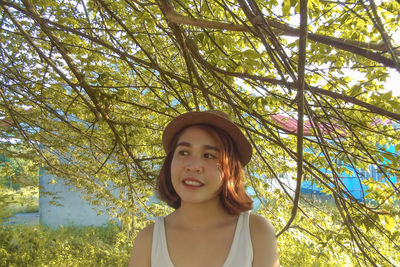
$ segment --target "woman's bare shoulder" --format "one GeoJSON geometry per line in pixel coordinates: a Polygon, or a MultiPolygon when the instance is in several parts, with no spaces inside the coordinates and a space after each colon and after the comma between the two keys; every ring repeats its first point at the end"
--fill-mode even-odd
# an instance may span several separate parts
{"type": "Polygon", "coordinates": [[[152,235],[153,235],[154,223],[151,223],[140,231],[139,232],[136,239],[140,237],[142,239],[149,239],[149,237],[151,241],[152,235]]]}
{"type": "Polygon", "coordinates": [[[259,214],[251,213],[250,216],[250,222],[249,220],[251,237],[253,248],[253,267],[263,266],[279,266],[279,256],[277,244],[276,236],[274,228],[270,222],[265,218],[259,214]]]}
{"type": "Polygon", "coordinates": [[[274,228],[270,222],[267,219],[260,215],[255,213],[250,213],[250,229],[254,231],[255,232],[259,233],[260,231],[264,233],[264,234],[271,235],[275,236],[275,232],[274,228]]]}
{"type": "Polygon", "coordinates": [[[137,266],[144,267],[150,267],[151,261],[151,254],[152,240],[153,234],[154,224],[150,224],[139,232],[134,242],[134,246],[132,251],[130,260],[129,265],[129,267],[139,267],[137,266]]]}

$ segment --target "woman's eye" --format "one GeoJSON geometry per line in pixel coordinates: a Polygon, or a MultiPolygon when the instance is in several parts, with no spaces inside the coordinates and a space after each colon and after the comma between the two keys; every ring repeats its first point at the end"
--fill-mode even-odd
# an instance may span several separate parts
{"type": "Polygon", "coordinates": [[[188,155],[188,152],[184,150],[180,150],[182,151],[178,151],[178,154],[183,156],[188,155]]]}
{"type": "Polygon", "coordinates": [[[212,154],[207,153],[203,155],[205,156],[204,157],[208,159],[215,159],[216,157],[216,156],[212,154]]]}

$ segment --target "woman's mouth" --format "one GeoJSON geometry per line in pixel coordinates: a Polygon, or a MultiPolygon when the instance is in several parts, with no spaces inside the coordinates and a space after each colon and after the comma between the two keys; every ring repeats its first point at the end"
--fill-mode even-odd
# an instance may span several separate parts
{"type": "Polygon", "coordinates": [[[182,183],[183,183],[185,187],[192,188],[198,188],[204,185],[204,184],[199,181],[199,180],[191,178],[187,178],[182,181],[182,183]]]}

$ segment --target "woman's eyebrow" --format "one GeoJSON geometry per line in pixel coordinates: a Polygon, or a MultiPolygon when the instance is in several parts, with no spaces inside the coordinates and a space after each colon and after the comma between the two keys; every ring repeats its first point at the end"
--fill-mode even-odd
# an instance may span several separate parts
{"type": "MultiPolygon", "coordinates": [[[[209,150],[213,150],[217,152],[220,152],[220,149],[217,147],[210,145],[203,145],[204,149],[209,150]]],[[[186,147],[190,147],[192,146],[191,143],[183,141],[181,142],[179,142],[176,147],[182,146],[186,147]]]]}
{"type": "Polygon", "coordinates": [[[176,146],[176,147],[183,146],[187,147],[191,147],[191,144],[188,142],[187,142],[181,141],[183,142],[179,142],[176,146]]]}
{"type": "Polygon", "coordinates": [[[213,146],[209,145],[205,145],[204,148],[208,150],[213,150],[217,152],[219,152],[220,151],[218,147],[213,146]]]}

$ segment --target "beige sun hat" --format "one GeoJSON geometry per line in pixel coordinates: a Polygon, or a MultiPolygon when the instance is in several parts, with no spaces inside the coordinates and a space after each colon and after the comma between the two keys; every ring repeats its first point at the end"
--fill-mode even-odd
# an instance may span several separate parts
{"type": "Polygon", "coordinates": [[[176,135],[185,128],[189,126],[202,124],[205,125],[209,125],[223,130],[231,137],[236,146],[241,164],[244,166],[249,162],[252,156],[252,148],[249,142],[242,132],[227,114],[221,111],[215,110],[211,110],[207,111],[194,111],[185,113],[173,119],[166,127],[163,133],[162,140],[163,146],[167,154],[171,151],[171,143],[176,135]]]}

